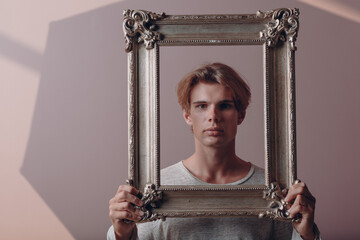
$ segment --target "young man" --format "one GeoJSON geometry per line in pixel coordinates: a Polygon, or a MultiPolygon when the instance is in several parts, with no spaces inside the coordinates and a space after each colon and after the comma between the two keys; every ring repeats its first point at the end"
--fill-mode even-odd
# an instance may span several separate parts
{"type": "MultiPolygon", "coordinates": [[[[174,184],[183,185],[234,184],[264,184],[264,171],[235,155],[235,138],[238,126],[244,120],[251,96],[250,89],[241,77],[229,66],[219,63],[213,63],[201,67],[190,73],[181,80],[178,86],[178,101],[183,110],[183,117],[193,132],[195,144],[195,151],[193,155],[182,161],[161,171],[161,178],[162,184],[169,185],[174,184]]],[[[137,224],[133,223],[123,223],[123,218],[137,222],[143,214],[139,210],[134,208],[133,204],[141,207],[142,201],[136,197],[138,190],[129,186],[121,185],[116,194],[110,201],[110,217],[113,225],[108,231],[108,239],[128,239],[138,237],[142,239],[293,239],[315,239],[314,227],[314,216],[315,200],[303,182],[291,186],[285,200],[293,203],[289,211],[292,218],[299,212],[302,216],[301,221],[292,223],[275,221],[268,219],[260,219],[256,217],[242,218],[170,218],[163,221],[159,220],[154,222],[137,224]]]]}

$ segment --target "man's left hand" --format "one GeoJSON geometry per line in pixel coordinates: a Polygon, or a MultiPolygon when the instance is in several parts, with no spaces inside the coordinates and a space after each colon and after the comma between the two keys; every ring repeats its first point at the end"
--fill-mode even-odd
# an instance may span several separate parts
{"type": "Polygon", "coordinates": [[[305,240],[309,239],[313,240],[315,238],[314,227],[314,215],[315,205],[316,199],[312,195],[308,189],[305,183],[299,182],[291,186],[287,195],[284,200],[289,203],[290,207],[289,212],[291,218],[300,217],[300,218],[293,222],[293,225],[296,230],[301,236],[305,240]]]}

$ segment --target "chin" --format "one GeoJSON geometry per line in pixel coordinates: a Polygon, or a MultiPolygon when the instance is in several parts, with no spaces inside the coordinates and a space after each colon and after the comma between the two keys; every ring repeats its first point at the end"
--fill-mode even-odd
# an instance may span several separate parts
{"type": "Polygon", "coordinates": [[[210,147],[220,147],[224,145],[224,141],[220,141],[216,140],[218,141],[208,141],[204,142],[204,145],[210,147]]]}

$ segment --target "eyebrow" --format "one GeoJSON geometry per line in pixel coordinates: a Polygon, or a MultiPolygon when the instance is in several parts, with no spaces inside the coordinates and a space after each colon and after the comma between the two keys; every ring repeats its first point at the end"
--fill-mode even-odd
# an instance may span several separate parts
{"type": "MultiPolygon", "coordinates": [[[[218,103],[234,103],[234,100],[233,100],[223,99],[225,100],[222,100],[218,103]]],[[[200,104],[207,103],[207,101],[201,100],[197,101],[196,101],[191,104],[200,104]]]]}

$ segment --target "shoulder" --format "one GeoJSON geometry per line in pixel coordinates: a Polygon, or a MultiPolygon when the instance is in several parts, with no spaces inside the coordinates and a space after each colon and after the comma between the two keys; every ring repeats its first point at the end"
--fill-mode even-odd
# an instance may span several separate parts
{"type": "Polygon", "coordinates": [[[179,162],[161,170],[160,175],[161,186],[162,185],[196,185],[200,183],[189,173],[187,169],[183,166],[182,161],[179,162]]]}
{"type": "Polygon", "coordinates": [[[260,175],[264,176],[265,174],[265,170],[264,169],[257,166],[253,164],[252,165],[254,168],[254,176],[260,175]]]}
{"type": "Polygon", "coordinates": [[[177,163],[163,169],[160,172],[161,181],[163,181],[167,182],[169,178],[170,179],[171,179],[175,177],[181,177],[178,175],[183,175],[182,172],[182,165],[181,161],[177,163]]]}
{"type": "Polygon", "coordinates": [[[161,169],[161,173],[162,175],[166,174],[170,174],[176,172],[180,169],[182,168],[182,162],[180,162],[182,161],[178,162],[172,165],[165,168],[161,169]]]}
{"type": "Polygon", "coordinates": [[[265,173],[264,169],[257,166],[253,164],[252,163],[251,169],[249,173],[249,175],[247,179],[242,183],[245,185],[264,185],[265,183],[265,173]]]}

